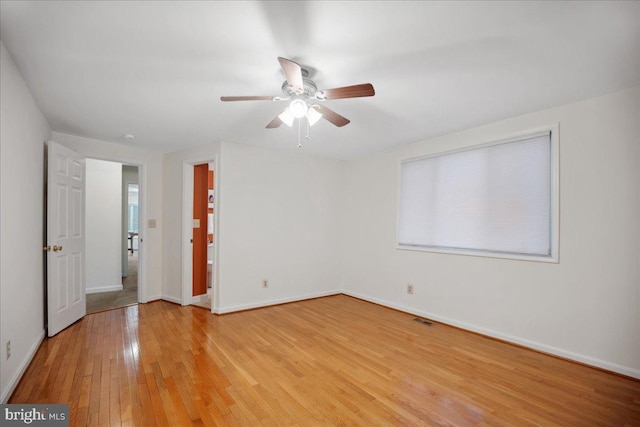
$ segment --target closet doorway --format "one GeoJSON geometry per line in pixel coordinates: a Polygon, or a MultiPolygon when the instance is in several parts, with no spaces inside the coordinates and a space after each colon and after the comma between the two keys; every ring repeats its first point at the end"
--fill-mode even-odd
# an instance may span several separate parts
{"type": "Polygon", "coordinates": [[[214,160],[205,162],[183,163],[183,235],[185,243],[183,251],[183,267],[182,304],[199,306],[212,311],[215,304],[216,260],[217,245],[216,232],[216,164],[214,160]]]}

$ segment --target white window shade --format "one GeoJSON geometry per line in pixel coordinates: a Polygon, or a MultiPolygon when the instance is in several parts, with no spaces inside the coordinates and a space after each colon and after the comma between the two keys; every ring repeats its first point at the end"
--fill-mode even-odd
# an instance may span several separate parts
{"type": "Polygon", "coordinates": [[[552,152],[550,133],[506,143],[404,162],[401,167],[401,183],[398,226],[398,244],[402,247],[451,249],[548,257],[552,255],[552,152]]]}

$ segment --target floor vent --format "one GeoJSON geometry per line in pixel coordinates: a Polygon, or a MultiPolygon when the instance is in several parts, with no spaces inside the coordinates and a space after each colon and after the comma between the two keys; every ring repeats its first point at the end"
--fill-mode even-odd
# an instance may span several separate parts
{"type": "Polygon", "coordinates": [[[425,319],[419,318],[414,318],[413,320],[424,324],[428,326],[433,326],[433,323],[425,319]]]}

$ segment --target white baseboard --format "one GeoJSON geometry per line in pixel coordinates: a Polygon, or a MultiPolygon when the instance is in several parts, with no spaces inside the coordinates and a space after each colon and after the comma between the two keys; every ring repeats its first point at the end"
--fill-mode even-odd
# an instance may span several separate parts
{"type": "Polygon", "coordinates": [[[97,287],[87,288],[86,290],[86,294],[101,293],[101,292],[122,291],[123,289],[123,285],[121,284],[119,285],[107,286],[101,287],[97,287]]]}
{"type": "Polygon", "coordinates": [[[224,314],[251,309],[265,307],[287,303],[328,296],[340,294],[340,291],[335,290],[333,291],[328,291],[310,294],[302,295],[294,297],[271,300],[264,301],[256,303],[239,305],[235,306],[214,308],[213,312],[217,314],[224,314]]]}
{"type": "Polygon", "coordinates": [[[13,376],[9,382],[7,387],[2,393],[0,401],[5,405],[15,389],[26,370],[36,353],[45,336],[45,331],[43,330],[37,340],[33,343],[28,352],[27,355],[20,365],[18,370],[13,376]]]}
{"type": "Polygon", "coordinates": [[[159,298],[161,299],[170,302],[182,305],[182,300],[179,298],[174,297],[166,295],[163,295],[159,298]]]}
{"type": "Polygon", "coordinates": [[[488,329],[434,314],[428,312],[407,307],[357,293],[343,290],[343,294],[415,315],[470,331],[516,344],[545,353],[557,356],[589,365],[620,374],[635,378],[640,379],[640,369],[636,369],[629,367],[620,365],[595,358],[537,342],[488,329]]]}

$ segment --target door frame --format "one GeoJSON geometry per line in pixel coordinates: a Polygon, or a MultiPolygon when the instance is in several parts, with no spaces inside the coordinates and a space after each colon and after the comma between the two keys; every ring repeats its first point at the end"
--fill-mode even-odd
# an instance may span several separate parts
{"type": "Polygon", "coordinates": [[[214,256],[212,274],[211,312],[214,313],[218,303],[219,289],[218,291],[219,241],[218,225],[219,221],[219,169],[218,156],[215,156],[202,159],[192,159],[183,161],[182,217],[182,269],[181,306],[191,305],[194,301],[192,294],[193,266],[193,249],[191,241],[193,237],[193,203],[194,181],[194,166],[198,164],[210,163],[214,163],[214,189],[215,193],[214,204],[214,256]]]}
{"type": "Polygon", "coordinates": [[[123,157],[106,155],[97,155],[92,153],[84,154],[86,158],[114,162],[123,165],[134,166],[138,168],[139,202],[139,215],[138,256],[138,303],[144,303],[148,302],[147,282],[147,273],[146,269],[147,263],[147,252],[144,246],[144,240],[146,236],[146,227],[147,215],[146,211],[147,181],[147,169],[146,161],[128,159],[123,157]]]}

